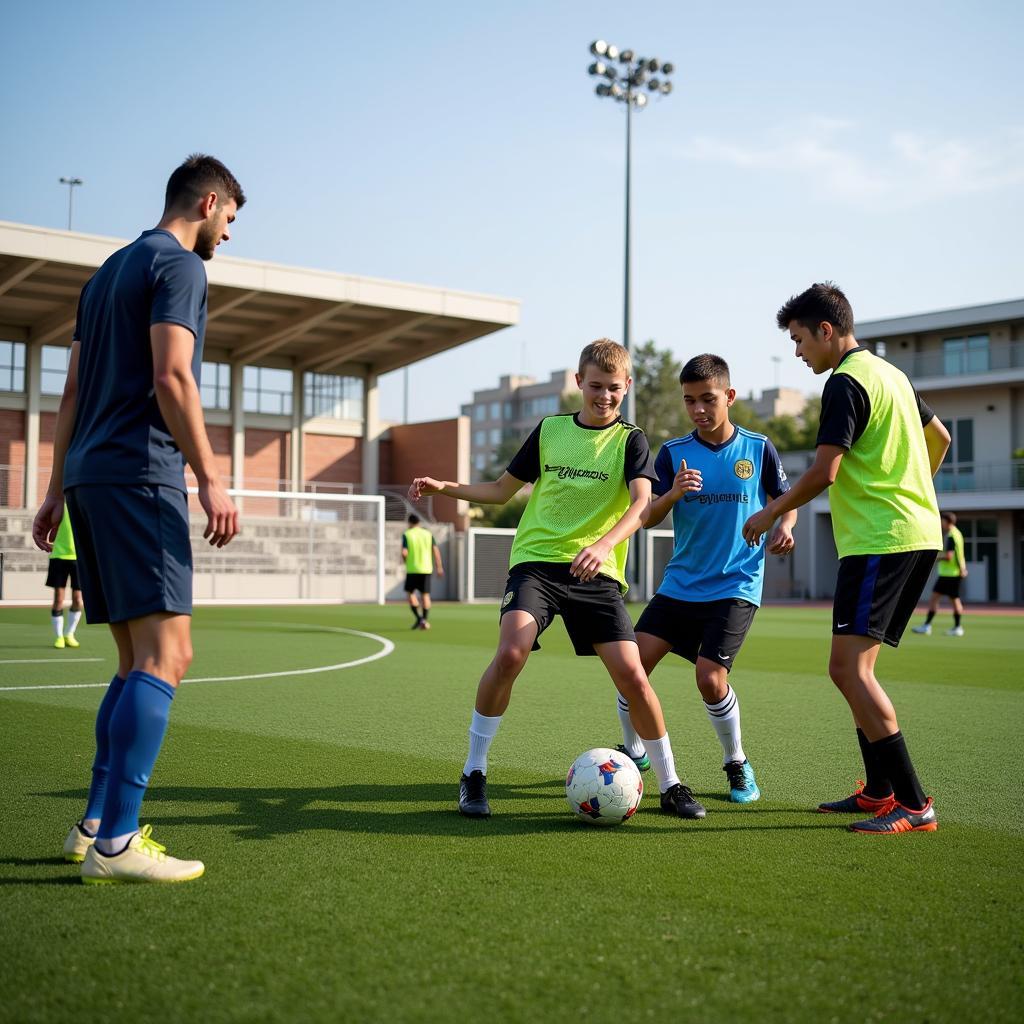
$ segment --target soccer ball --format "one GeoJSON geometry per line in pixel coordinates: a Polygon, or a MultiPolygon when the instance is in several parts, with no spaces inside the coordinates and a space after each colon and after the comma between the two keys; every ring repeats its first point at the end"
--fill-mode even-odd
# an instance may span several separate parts
{"type": "Polygon", "coordinates": [[[596,748],[584,752],[573,762],[566,779],[566,795],[570,808],[583,821],[600,826],[616,825],[630,818],[639,806],[643,791],[642,775],[628,755],[606,748],[596,748]]]}

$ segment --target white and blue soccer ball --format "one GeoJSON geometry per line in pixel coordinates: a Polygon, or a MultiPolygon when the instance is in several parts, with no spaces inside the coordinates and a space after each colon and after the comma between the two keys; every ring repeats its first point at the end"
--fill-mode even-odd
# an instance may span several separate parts
{"type": "Polygon", "coordinates": [[[573,762],[566,779],[566,795],[570,808],[583,821],[600,826],[613,826],[625,821],[635,813],[642,798],[643,786],[641,775],[631,758],[621,752],[606,748],[594,748],[583,753],[573,762]]]}

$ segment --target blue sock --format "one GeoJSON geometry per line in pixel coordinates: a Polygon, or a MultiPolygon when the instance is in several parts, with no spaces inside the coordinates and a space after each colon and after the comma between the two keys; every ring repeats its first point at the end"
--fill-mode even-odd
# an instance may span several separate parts
{"type": "Polygon", "coordinates": [[[83,820],[101,819],[107,783],[109,764],[109,729],[111,717],[125,685],[125,680],[116,674],[111,681],[98,709],[95,726],[96,752],[92,768],[92,779],[83,820]]]}
{"type": "Polygon", "coordinates": [[[140,807],[165,733],[174,687],[165,681],[144,672],[132,671],[127,679],[110,721],[109,775],[98,839],[109,839],[137,831],[140,807]]]}

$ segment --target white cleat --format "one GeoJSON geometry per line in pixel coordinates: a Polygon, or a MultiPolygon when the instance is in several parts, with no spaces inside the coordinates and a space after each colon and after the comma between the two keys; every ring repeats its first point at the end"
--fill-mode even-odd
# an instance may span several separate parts
{"type": "Polygon", "coordinates": [[[946,636],[957,637],[963,637],[965,634],[964,630],[962,626],[956,626],[946,631],[946,636]]]}
{"type": "Polygon", "coordinates": [[[63,851],[63,857],[65,861],[73,863],[82,863],[89,849],[94,845],[95,838],[87,835],[81,830],[80,823],[75,822],[71,827],[64,842],[63,851]]]}
{"type": "Polygon", "coordinates": [[[189,881],[201,876],[205,870],[203,862],[182,860],[166,855],[165,847],[150,838],[152,825],[145,825],[141,832],[135,834],[124,851],[114,856],[104,855],[93,845],[85,855],[82,867],[82,881],[86,884],[144,883],[173,883],[189,881]]]}
{"type": "Polygon", "coordinates": [[[931,635],[932,631],[932,626],[929,624],[923,624],[912,628],[912,633],[923,635],[931,635]]]}

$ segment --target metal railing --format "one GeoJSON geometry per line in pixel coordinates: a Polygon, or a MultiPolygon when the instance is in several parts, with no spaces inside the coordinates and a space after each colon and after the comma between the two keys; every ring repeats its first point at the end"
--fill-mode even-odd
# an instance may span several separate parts
{"type": "Polygon", "coordinates": [[[990,343],[987,348],[952,352],[941,349],[916,353],[906,353],[890,344],[886,353],[887,360],[907,373],[912,380],[931,377],[958,377],[1001,372],[1014,369],[1024,369],[1024,341],[990,343]]]}
{"type": "Polygon", "coordinates": [[[1024,489],[1024,460],[1011,460],[1006,462],[994,463],[960,463],[941,467],[935,478],[935,485],[937,493],[997,491],[1014,491],[1024,489]]]}

